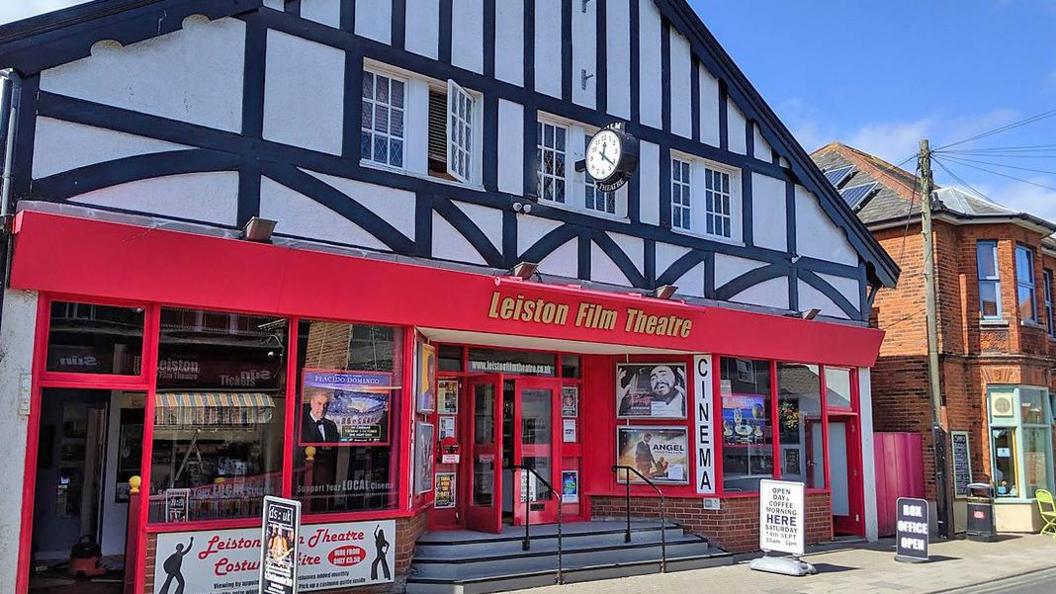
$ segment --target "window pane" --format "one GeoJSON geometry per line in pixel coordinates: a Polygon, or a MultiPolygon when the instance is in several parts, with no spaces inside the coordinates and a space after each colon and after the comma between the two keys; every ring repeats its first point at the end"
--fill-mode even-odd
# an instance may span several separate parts
{"type": "Polygon", "coordinates": [[[994,465],[994,482],[998,497],[1019,497],[1019,491],[1015,467],[1015,428],[1000,428],[991,430],[994,465]]]}
{"type": "Polygon", "coordinates": [[[1042,390],[1027,388],[1020,388],[1019,392],[1021,412],[1021,422],[1024,424],[1046,424],[1045,403],[1046,391],[1042,390]]]}
{"type": "Polygon", "coordinates": [[[304,504],[305,512],[348,511],[391,509],[398,506],[398,467],[399,449],[390,444],[399,443],[399,428],[392,422],[393,412],[399,410],[402,391],[398,389],[403,367],[401,329],[389,327],[306,320],[299,323],[298,385],[299,401],[294,458],[293,495],[304,504]]]}
{"type": "Polygon", "coordinates": [[[820,393],[821,386],[818,367],[813,365],[777,363],[779,403],[778,419],[782,461],[782,478],[789,480],[799,480],[811,488],[825,488],[823,424],[821,416],[820,393]]]}
{"type": "Polygon", "coordinates": [[[996,278],[998,275],[995,256],[996,245],[991,242],[979,242],[977,245],[977,265],[979,278],[996,278]]]}
{"type": "Polygon", "coordinates": [[[286,319],[180,309],[162,309],[150,494],[150,518],[153,523],[258,516],[262,496],[280,493],[285,402],[286,319]],[[173,516],[173,500],[186,507],[185,517],[173,516]]]}
{"type": "Polygon", "coordinates": [[[980,302],[981,312],[984,317],[1000,317],[1000,312],[998,305],[998,294],[999,288],[997,283],[992,281],[982,281],[980,284],[980,302]]]}
{"type": "Polygon", "coordinates": [[[1016,267],[1017,281],[1021,283],[1028,283],[1033,284],[1033,255],[1031,250],[1021,247],[1016,247],[1016,267]]]}
{"type": "Polygon", "coordinates": [[[846,369],[826,367],[825,371],[826,389],[826,403],[829,408],[851,408],[851,377],[850,370],[846,369]]]}
{"type": "Polygon", "coordinates": [[[1036,489],[1052,489],[1048,470],[1049,456],[1052,452],[1050,445],[1050,428],[1023,428],[1023,466],[1025,491],[1024,496],[1028,498],[1034,498],[1036,489]]]}
{"type": "Polygon", "coordinates": [[[732,492],[756,492],[759,488],[759,480],[773,478],[773,432],[771,424],[770,361],[723,358],[721,362],[721,381],[723,440],[723,480],[725,490],[732,492]]]}
{"type": "Polygon", "coordinates": [[[139,373],[143,341],[144,313],[141,308],[118,307],[66,302],[53,302],[51,307],[46,370],[64,372],[133,375],[139,373]]]}
{"type": "Polygon", "coordinates": [[[1021,319],[1036,319],[1035,312],[1035,307],[1034,292],[1033,288],[1021,286],[1017,288],[1019,311],[1021,319]]]}

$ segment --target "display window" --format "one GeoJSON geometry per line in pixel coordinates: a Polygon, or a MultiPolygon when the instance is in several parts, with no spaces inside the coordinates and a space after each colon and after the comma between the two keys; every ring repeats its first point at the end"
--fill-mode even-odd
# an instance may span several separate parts
{"type": "Polygon", "coordinates": [[[145,308],[71,302],[57,300],[50,302],[48,341],[45,369],[49,372],[137,376],[140,372],[145,322],[145,308]]]}
{"type": "Polygon", "coordinates": [[[764,360],[751,360],[724,357],[721,361],[720,390],[722,405],[723,482],[724,490],[731,493],[758,492],[760,480],[774,478],[774,435],[771,410],[772,402],[771,362],[764,360]]]}
{"type": "Polygon", "coordinates": [[[993,478],[997,497],[1013,499],[1032,499],[1038,489],[1052,490],[1054,485],[1053,476],[1053,420],[1049,393],[1045,388],[1022,386],[993,386],[988,391],[991,451],[993,478]]]}

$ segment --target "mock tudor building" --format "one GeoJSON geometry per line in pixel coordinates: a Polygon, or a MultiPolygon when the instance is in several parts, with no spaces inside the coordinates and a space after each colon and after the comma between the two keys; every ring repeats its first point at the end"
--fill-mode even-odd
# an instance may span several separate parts
{"type": "MultiPolygon", "coordinates": [[[[966,485],[973,481],[993,484],[996,492],[995,518],[998,531],[1033,532],[1041,528],[1033,495],[1036,489],[1053,490],[1053,369],[1056,364],[1056,326],[1053,311],[1053,275],[1056,268],[1056,223],[1010,209],[974,194],[951,187],[935,190],[933,220],[937,292],[937,307],[943,427],[949,436],[947,477],[958,531],[965,530],[966,485]]],[[[879,289],[873,304],[873,323],[886,334],[873,376],[874,429],[878,432],[909,432],[923,435],[921,451],[915,457],[923,466],[902,465],[900,473],[922,469],[926,497],[934,502],[936,495],[928,384],[919,183],[915,176],[877,157],[836,142],[813,153],[816,163],[903,271],[896,287],[879,289]]]]}
{"type": "Polygon", "coordinates": [[[298,564],[301,591],[478,591],[553,582],[557,570],[641,572],[730,562],[729,553],[758,548],[760,481],[779,478],[805,485],[805,538],[814,543],[841,533],[875,537],[870,373],[883,333],[868,326],[873,291],[894,285],[899,271],[684,0],[102,0],[0,27],[0,67],[7,68],[3,98],[8,271],[0,331],[0,426],[9,447],[0,464],[12,497],[0,498],[0,592],[21,592],[63,577],[72,546],[97,542],[103,559],[81,572],[123,572],[128,592],[255,592],[263,546],[276,576],[298,564]],[[262,528],[262,497],[269,494],[300,502],[300,541],[276,515],[262,528]],[[637,517],[629,543],[613,518],[637,517]],[[578,164],[585,159],[591,171],[616,170],[596,183],[578,164]]]}

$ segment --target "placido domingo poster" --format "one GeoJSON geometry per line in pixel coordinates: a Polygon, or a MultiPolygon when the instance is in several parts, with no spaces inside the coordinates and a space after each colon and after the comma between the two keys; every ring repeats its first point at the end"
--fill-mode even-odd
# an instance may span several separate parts
{"type": "Polygon", "coordinates": [[[301,444],[327,444],[331,445],[356,444],[382,445],[387,443],[392,385],[392,373],[332,370],[304,369],[302,383],[302,421],[301,444]]]}
{"type": "MultiPolygon", "coordinates": [[[[624,466],[630,466],[654,482],[681,484],[688,484],[688,431],[685,427],[619,426],[617,430],[617,464],[624,466]]],[[[629,479],[633,483],[645,482],[632,472],[629,479]]],[[[625,471],[620,471],[618,480],[623,481],[625,471]]]]}
{"type": "Polygon", "coordinates": [[[616,396],[617,400],[617,417],[622,418],[677,419],[686,419],[686,366],[682,363],[666,363],[662,364],[617,364],[616,396]]]}

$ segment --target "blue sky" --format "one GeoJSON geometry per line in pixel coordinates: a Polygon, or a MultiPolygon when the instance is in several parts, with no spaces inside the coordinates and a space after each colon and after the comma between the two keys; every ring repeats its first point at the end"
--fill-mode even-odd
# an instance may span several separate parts
{"type": "MultiPolygon", "coordinates": [[[[914,152],[922,136],[939,146],[1056,108],[1056,0],[690,0],[696,11],[807,150],[837,139],[897,163],[914,152]]],[[[1056,175],[1039,171],[1056,171],[1056,146],[1048,158],[960,154],[961,163],[943,160],[965,182],[994,200],[1056,221],[1056,175]],[[1044,188],[971,168],[981,167],[1055,189],[1044,188]],[[988,162],[965,164],[964,159],[988,162]],[[1011,166],[998,167],[988,164],[998,162],[1011,166]]],[[[1056,143],[1055,117],[956,148],[967,150],[1056,143]]],[[[76,4],[78,0],[0,0],[0,23],[76,4]]],[[[940,169],[936,170],[939,183],[961,185],[940,169]]]]}

